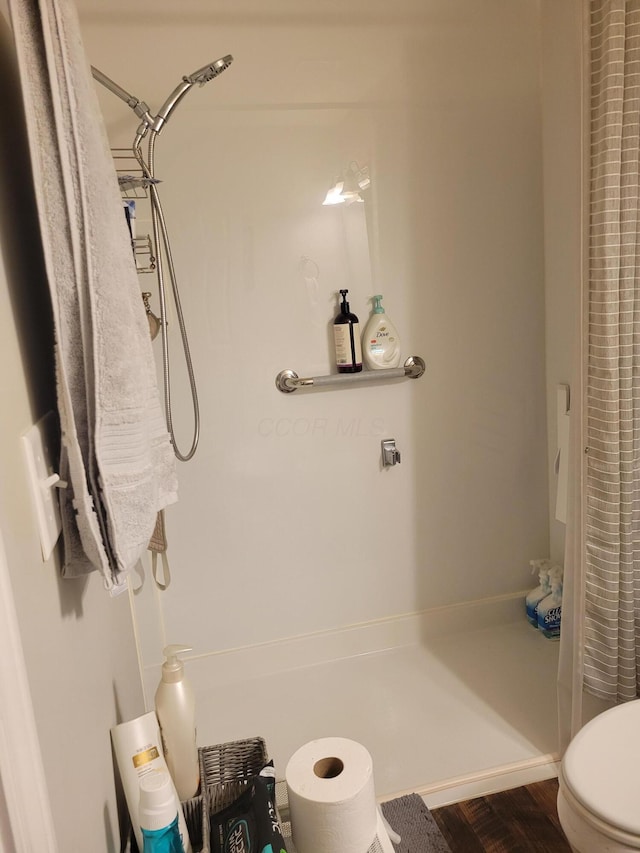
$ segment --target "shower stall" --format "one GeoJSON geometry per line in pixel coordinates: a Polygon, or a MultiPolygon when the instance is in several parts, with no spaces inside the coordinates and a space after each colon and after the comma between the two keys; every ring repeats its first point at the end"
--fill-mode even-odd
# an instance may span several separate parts
{"type": "MultiPolygon", "coordinates": [[[[578,0],[429,0],[318,2],[190,2],[179,10],[146,1],[135,8],[78,0],[85,44],[92,66],[158,105],[184,69],[231,50],[236,61],[219,82],[190,96],[164,130],[149,172],[160,186],[189,338],[201,418],[198,454],[179,469],[180,502],[165,513],[171,585],[161,592],[147,569],[131,598],[146,702],[151,709],[165,643],[187,643],[194,651],[186,663],[197,694],[198,740],[202,745],[262,734],[282,776],[287,758],[307,739],[339,734],[363,742],[373,755],[379,796],[419,790],[432,805],[553,774],[557,757],[556,676],[558,647],[525,624],[523,595],[535,583],[528,561],[549,556],[562,563],[564,527],[555,517],[556,385],[570,381],[572,318],[579,261],[580,26],[578,0]],[[402,360],[417,353],[427,364],[421,380],[279,393],[273,380],[285,368],[310,377],[334,372],[330,334],[339,290],[345,288],[363,326],[379,292],[402,340],[402,360]],[[328,188],[354,162],[369,169],[362,203],[322,206],[328,188]],[[381,440],[395,438],[402,464],[381,466],[381,440]]],[[[176,310],[166,306],[167,354],[172,357],[171,420],[178,445],[188,444],[194,419],[189,368],[184,368],[176,310]]],[[[113,148],[131,146],[138,122],[120,98],[97,86],[113,148]]],[[[137,224],[159,237],[153,204],[139,204],[137,224]]],[[[144,281],[154,306],[164,298],[144,281]]],[[[157,350],[159,382],[163,382],[163,354],[157,350]]]]}

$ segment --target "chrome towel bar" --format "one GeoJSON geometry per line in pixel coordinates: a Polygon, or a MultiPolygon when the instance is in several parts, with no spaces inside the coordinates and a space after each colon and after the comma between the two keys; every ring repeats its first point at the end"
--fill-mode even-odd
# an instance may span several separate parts
{"type": "Polygon", "coordinates": [[[409,378],[415,379],[419,378],[424,374],[426,366],[424,360],[417,356],[412,356],[407,359],[402,367],[377,370],[364,370],[358,373],[348,374],[336,374],[314,377],[300,378],[294,371],[287,369],[280,372],[277,376],[275,382],[277,389],[284,393],[290,393],[300,388],[336,386],[346,386],[356,383],[371,382],[409,378]]]}

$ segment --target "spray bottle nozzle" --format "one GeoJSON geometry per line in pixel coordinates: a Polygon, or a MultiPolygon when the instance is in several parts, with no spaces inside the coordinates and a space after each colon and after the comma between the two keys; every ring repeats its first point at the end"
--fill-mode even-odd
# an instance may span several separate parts
{"type": "Polygon", "coordinates": [[[371,298],[374,303],[373,312],[374,314],[385,313],[385,311],[381,304],[383,296],[381,295],[375,295],[371,298]]]}
{"type": "Polygon", "coordinates": [[[529,564],[531,568],[531,574],[545,572],[543,573],[548,573],[552,566],[551,560],[547,559],[536,559],[534,560],[530,560],[529,564]]]}

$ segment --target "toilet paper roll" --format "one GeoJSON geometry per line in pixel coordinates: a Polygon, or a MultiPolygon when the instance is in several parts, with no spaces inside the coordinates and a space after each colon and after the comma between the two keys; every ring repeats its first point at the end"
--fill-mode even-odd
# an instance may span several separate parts
{"type": "Polygon", "coordinates": [[[326,738],[308,742],[292,756],[285,770],[288,793],[292,835],[297,853],[366,853],[376,838],[379,824],[374,785],[372,758],[365,747],[358,743],[344,738],[326,738]]]}

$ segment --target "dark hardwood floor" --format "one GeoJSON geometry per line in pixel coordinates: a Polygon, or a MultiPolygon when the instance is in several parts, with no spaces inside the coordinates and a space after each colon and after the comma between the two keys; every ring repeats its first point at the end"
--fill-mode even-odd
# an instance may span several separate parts
{"type": "Polygon", "coordinates": [[[538,853],[570,853],[570,847],[564,836],[557,817],[556,802],[558,787],[557,779],[549,780],[432,810],[432,814],[453,853],[527,853],[532,850],[538,853]]]}

